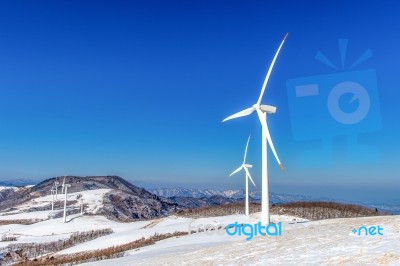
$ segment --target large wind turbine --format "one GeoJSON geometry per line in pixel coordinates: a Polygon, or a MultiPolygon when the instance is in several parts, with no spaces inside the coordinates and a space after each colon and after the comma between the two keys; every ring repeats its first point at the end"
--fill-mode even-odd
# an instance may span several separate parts
{"type": "Polygon", "coordinates": [[[246,164],[246,158],[248,146],[250,138],[250,136],[249,135],[247,142],[242,165],[229,175],[231,176],[243,169],[244,169],[245,173],[246,183],[246,190],[245,209],[245,215],[248,216],[249,214],[249,197],[248,182],[249,178],[255,187],[257,187],[256,186],[249,172],[248,168],[250,168],[253,166],[249,164],[246,164]]]}
{"type": "Polygon", "coordinates": [[[267,105],[262,105],[261,102],[263,96],[271,73],[276,60],[279,53],[288,34],[286,34],[279,47],[275,55],[269,68],[262,87],[261,92],[257,101],[252,107],[246,109],[232,115],[224,119],[222,122],[232,119],[240,117],[249,115],[255,111],[256,111],[262,127],[262,224],[269,224],[270,220],[269,207],[268,176],[267,171],[267,144],[269,143],[274,156],[283,172],[284,168],[280,161],[272,141],[266,121],[267,114],[274,114],[276,111],[276,107],[267,105]]]}

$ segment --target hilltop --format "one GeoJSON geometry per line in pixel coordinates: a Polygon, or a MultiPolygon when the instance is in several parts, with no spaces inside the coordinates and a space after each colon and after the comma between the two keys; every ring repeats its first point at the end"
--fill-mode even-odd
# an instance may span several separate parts
{"type": "MultiPolygon", "coordinates": [[[[85,191],[103,190],[104,193],[99,195],[101,207],[95,209],[92,214],[100,214],[112,220],[123,221],[130,221],[148,219],[167,215],[180,209],[179,205],[170,201],[164,200],[142,188],[135,186],[122,178],[118,176],[88,176],[84,177],[74,176],[65,176],[65,183],[71,185],[68,189],[68,194],[73,195],[85,191]]],[[[0,190],[0,211],[9,211],[18,210],[17,205],[25,205],[24,212],[47,210],[51,209],[51,201],[50,197],[47,201],[40,204],[34,204],[35,199],[49,195],[56,179],[62,184],[63,177],[51,178],[43,181],[36,185],[31,187],[12,188],[0,190]]],[[[77,202],[72,201],[70,205],[77,202]]],[[[60,191],[61,187],[57,190],[60,191]]]]}
{"type": "MultiPolygon", "coordinates": [[[[109,258],[119,261],[118,256],[123,262],[137,260],[145,264],[149,263],[155,258],[162,260],[167,259],[159,252],[174,256],[179,255],[184,245],[186,252],[202,250],[206,247],[217,248],[230,243],[242,245],[245,240],[224,234],[224,228],[218,228],[218,236],[210,238],[207,232],[200,231],[190,235],[187,229],[196,230],[208,224],[215,225],[221,224],[225,226],[236,221],[243,223],[257,223],[260,219],[260,203],[254,203],[250,205],[251,216],[243,216],[244,207],[243,200],[237,191],[215,192],[209,190],[207,195],[192,190],[197,197],[191,197],[189,191],[164,194],[167,198],[159,196],[136,186],[117,176],[67,176],[64,183],[72,185],[68,188],[67,209],[67,223],[62,222],[64,195],[58,194],[52,213],[51,208],[52,197],[50,191],[54,184],[55,178],[45,180],[34,186],[22,187],[2,187],[0,191],[0,261],[2,254],[5,262],[17,262],[21,265],[52,265],[57,264],[94,261],[109,258]],[[84,204],[84,214],[80,214],[80,198],[84,204]]],[[[388,233],[394,228],[393,224],[398,221],[398,216],[376,216],[384,214],[369,208],[346,204],[323,202],[303,202],[293,203],[279,203],[271,205],[271,221],[278,222],[298,223],[302,226],[330,223],[340,225],[344,220],[339,218],[358,217],[360,222],[379,221],[388,233]]],[[[274,244],[267,239],[254,238],[257,242],[268,241],[263,244],[274,244]]],[[[282,201],[294,199],[287,195],[279,196],[282,201]]],[[[115,261],[104,261],[104,266],[115,261]]],[[[63,178],[56,179],[62,184],[63,178]]],[[[342,232],[348,234],[349,228],[342,232]]],[[[296,236],[292,241],[298,241],[296,236]]]]}

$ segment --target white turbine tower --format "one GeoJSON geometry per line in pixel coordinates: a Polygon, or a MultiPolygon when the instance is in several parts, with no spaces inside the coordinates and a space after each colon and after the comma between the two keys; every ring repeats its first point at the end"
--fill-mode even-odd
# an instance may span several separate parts
{"type": "Polygon", "coordinates": [[[276,111],[276,107],[267,105],[262,105],[261,102],[263,96],[271,73],[276,60],[279,53],[288,34],[286,34],[279,47],[275,55],[269,68],[265,79],[257,102],[251,107],[234,114],[224,119],[222,122],[232,119],[240,117],[249,115],[255,111],[256,111],[262,127],[262,224],[269,224],[270,221],[269,206],[268,177],[267,172],[267,144],[269,143],[274,156],[283,172],[284,168],[280,161],[272,141],[266,121],[267,114],[274,114],[276,111]]]}
{"type": "Polygon", "coordinates": [[[242,165],[229,175],[231,176],[243,169],[244,169],[245,173],[246,183],[246,190],[245,209],[245,215],[248,216],[249,216],[249,197],[248,182],[249,178],[255,187],[257,187],[256,186],[249,172],[248,168],[250,168],[253,166],[249,164],[246,164],[246,156],[250,137],[249,135],[247,142],[242,165]]]}
{"type": "Polygon", "coordinates": [[[80,200],[80,204],[81,216],[83,216],[83,210],[84,206],[83,203],[83,199],[81,196],[80,200]]]}
{"type": "Polygon", "coordinates": [[[59,182],[57,180],[57,178],[56,178],[54,183],[55,189],[56,201],[57,199],[58,192],[58,188],[59,182]]]}
{"type": "Polygon", "coordinates": [[[65,180],[66,176],[65,175],[63,180],[62,187],[62,193],[64,193],[65,180]]]}
{"type": "Polygon", "coordinates": [[[54,210],[54,193],[55,191],[52,187],[51,192],[52,198],[52,202],[51,209],[53,213],[54,210]]]}
{"type": "Polygon", "coordinates": [[[65,195],[64,202],[64,211],[63,220],[65,224],[66,222],[66,212],[67,196],[67,191],[68,187],[72,186],[68,184],[64,184],[64,191],[65,195]]]}

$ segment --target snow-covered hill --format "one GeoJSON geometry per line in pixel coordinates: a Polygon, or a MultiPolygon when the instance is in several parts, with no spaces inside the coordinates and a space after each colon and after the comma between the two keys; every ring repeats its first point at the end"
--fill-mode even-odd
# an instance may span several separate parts
{"type": "MultiPolygon", "coordinates": [[[[9,244],[15,245],[27,243],[47,243],[61,241],[65,240],[75,233],[80,232],[85,232],[90,230],[111,229],[113,233],[90,241],[72,246],[53,254],[53,256],[62,255],[107,248],[118,245],[122,245],[146,237],[150,237],[157,233],[160,234],[179,232],[188,232],[189,228],[196,230],[197,226],[201,226],[205,224],[226,224],[236,221],[248,223],[253,223],[259,220],[259,214],[255,214],[250,217],[242,215],[235,215],[195,219],[186,218],[173,216],[151,220],[126,223],[122,223],[110,220],[101,215],[96,215],[96,211],[102,206],[102,196],[109,192],[105,189],[98,189],[71,193],[68,197],[68,209],[80,208],[75,198],[79,195],[87,202],[84,215],[76,214],[67,216],[67,223],[63,223],[62,218],[49,219],[51,212],[50,210],[24,212],[27,210],[32,210],[32,206],[37,206],[44,205],[52,201],[50,196],[45,196],[37,198],[33,201],[20,205],[15,210],[7,212],[0,212],[0,221],[14,221],[26,219],[36,219],[43,220],[32,224],[10,224],[0,225],[0,236],[11,237],[15,237],[15,241],[10,242],[0,241],[0,254],[10,251],[9,244]]],[[[282,216],[277,215],[272,218],[276,220],[292,220],[296,217],[282,216]]],[[[237,240],[232,238],[223,238],[223,242],[237,240]]]]}
{"type": "MultiPolygon", "coordinates": [[[[260,221],[260,213],[253,213],[249,218],[241,214],[202,218],[189,218],[170,216],[149,220],[124,223],[107,219],[100,211],[105,203],[104,198],[112,189],[101,188],[89,190],[71,192],[68,196],[68,210],[79,210],[78,196],[82,197],[85,203],[85,212],[82,217],[79,212],[68,216],[67,223],[63,223],[62,218],[49,219],[51,211],[47,208],[51,202],[51,196],[45,195],[36,197],[9,210],[0,212],[0,236],[15,238],[15,241],[0,241],[0,253],[7,254],[11,245],[21,245],[25,243],[58,243],[69,239],[78,232],[84,233],[90,230],[101,230],[110,229],[111,233],[69,246],[45,256],[73,256],[82,252],[91,252],[129,243],[158,234],[164,234],[178,232],[191,232],[213,227],[217,230],[174,237],[125,252],[123,257],[90,263],[90,265],[174,265],[184,263],[188,265],[221,264],[274,264],[288,265],[297,263],[321,265],[326,264],[357,264],[372,265],[383,263],[396,265],[400,256],[400,216],[384,216],[316,221],[308,221],[297,217],[285,215],[272,215],[271,220],[276,223],[282,222],[282,235],[275,237],[257,235],[247,242],[244,235],[229,236],[223,228],[233,223],[255,225],[260,221]],[[384,231],[383,236],[357,236],[350,230],[363,226],[381,226],[384,231]],[[30,224],[16,224],[16,220],[37,219],[38,222],[30,224]]],[[[57,213],[61,211],[60,203],[56,208],[57,213]]],[[[63,201],[59,197],[58,202],[63,201]]]]}
{"type": "MultiPolygon", "coordinates": [[[[283,234],[277,237],[263,236],[257,236],[247,242],[243,236],[229,236],[223,232],[206,232],[160,241],[153,245],[127,252],[124,257],[84,264],[83,265],[209,265],[399,265],[400,259],[400,216],[383,216],[377,217],[342,219],[336,219],[287,225],[283,230],[283,234]],[[374,235],[356,234],[351,231],[363,225],[368,226],[380,225],[383,230],[383,235],[374,235]]],[[[224,217],[219,220],[213,218],[196,221],[196,224],[204,224],[220,222],[228,222],[239,220],[244,217],[224,217]]],[[[254,217],[246,221],[254,224],[254,217]]],[[[284,217],[276,217],[277,221],[284,217]]]]}
{"type": "MultiPolygon", "coordinates": [[[[164,200],[142,188],[137,187],[118,176],[88,176],[84,177],[74,176],[66,176],[65,183],[70,185],[68,193],[78,193],[82,192],[102,189],[106,189],[107,193],[101,195],[99,200],[103,202],[99,212],[107,217],[111,219],[122,221],[131,221],[141,219],[148,219],[167,215],[180,209],[180,206],[173,202],[164,200]]],[[[0,191],[0,211],[16,209],[26,212],[32,211],[47,210],[51,208],[50,196],[50,192],[54,185],[56,178],[52,178],[43,181],[34,186],[24,187],[16,189],[4,189],[0,191]],[[31,204],[32,202],[39,201],[44,197],[46,199],[40,204],[31,204]],[[24,204],[31,207],[25,209],[24,204]]],[[[59,186],[57,191],[61,191],[64,178],[58,178],[59,186]]]]}

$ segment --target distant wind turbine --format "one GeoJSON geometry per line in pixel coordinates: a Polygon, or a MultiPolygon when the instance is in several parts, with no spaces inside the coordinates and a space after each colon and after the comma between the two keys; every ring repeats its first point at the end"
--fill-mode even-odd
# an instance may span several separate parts
{"type": "Polygon", "coordinates": [[[267,105],[262,105],[261,103],[269,78],[278,55],[288,35],[287,33],[283,39],[275,55],[269,68],[262,87],[261,92],[257,101],[252,107],[246,109],[232,115],[224,119],[222,122],[232,119],[249,115],[256,111],[260,122],[262,127],[262,224],[269,224],[270,220],[269,205],[268,179],[267,168],[267,144],[269,143],[274,156],[278,163],[282,171],[284,171],[284,167],[280,161],[271,138],[269,130],[266,122],[267,114],[274,114],[276,111],[276,107],[267,105]]]}
{"type": "Polygon", "coordinates": [[[52,201],[51,210],[54,211],[54,194],[55,190],[53,188],[51,189],[52,201]]]}
{"type": "Polygon", "coordinates": [[[66,176],[64,176],[62,186],[62,193],[64,193],[64,189],[65,181],[66,176]]]}
{"type": "Polygon", "coordinates": [[[84,208],[83,203],[83,199],[81,196],[80,201],[81,213],[81,217],[83,214],[83,206],[84,208]]]}
{"type": "Polygon", "coordinates": [[[56,177],[54,184],[55,188],[56,201],[57,199],[58,191],[58,187],[59,183],[56,177]]]}
{"type": "Polygon", "coordinates": [[[231,176],[243,169],[244,169],[245,173],[246,185],[246,190],[245,209],[245,215],[248,216],[249,216],[249,197],[248,182],[249,178],[255,187],[257,187],[256,186],[249,172],[248,168],[250,168],[253,166],[249,164],[246,164],[246,158],[248,146],[250,138],[250,136],[249,135],[247,142],[245,150],[244,157],[242,165],[229,175],[231,176]]]}
{"type": "Polygon", "coordinates": [[[64,184],[64,191],[65,195],[64,202],[64,211],[63,220],[65,224],[66,222],[66,213],[67,197],[67,193],[68,187],[72,186],[68,184],[64,184]]]}

